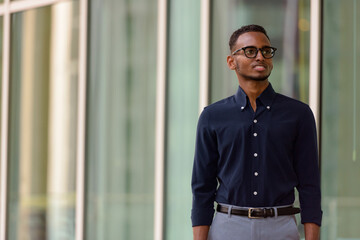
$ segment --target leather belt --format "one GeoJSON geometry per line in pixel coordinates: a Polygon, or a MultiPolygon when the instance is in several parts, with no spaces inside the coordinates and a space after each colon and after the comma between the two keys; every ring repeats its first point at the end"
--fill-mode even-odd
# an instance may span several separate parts
{"type": "MultiPolygon", "coordinates": [[[[273,208],[256,208],[240,209],[236,209],[232,208],[230,213],[234,215],[245,216],[249,218],[261,218],[274,217],[275,215],[275,209],[273,208]]],[[[277,214],[278,216],[291,215],[295,214],[300,213],[300,208],[296,208],[292,206],[288,206],[290,207],[285,207],[277,208],[277,214]]],[[[217,209],[218,212],[224,213],[228,213],[229,209],[229,207],[218,204],[217,209]]]]}

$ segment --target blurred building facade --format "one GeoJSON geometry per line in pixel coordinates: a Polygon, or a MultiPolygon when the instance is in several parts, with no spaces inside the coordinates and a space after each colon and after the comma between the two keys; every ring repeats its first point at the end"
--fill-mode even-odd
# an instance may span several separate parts
{"type": "Polygon", "coordinates": [[[360,240],[360,189],[356,186],[360,179],[360,128],[359,79],[360,55],[360,2],[356,0],[212,0],[0,0],[0,75],[1,79],[0,178],[0,240],[115,239],[136,240],[140,239],[173,240],[192,239],[190,215],[192,198],[190,186],[197,118],[202,107],[235,93],[237,89],[236,75],[226,67],[226,57],[229,52],[227,43],[231,33],[242,25],[259,24],[267,29],[272,45],[278,48],[274,60],[274,70],[269,79],[276,91],[310,104],[316,117],[318,127],[324,216],[320,239],[326,240],[360,240]]]}

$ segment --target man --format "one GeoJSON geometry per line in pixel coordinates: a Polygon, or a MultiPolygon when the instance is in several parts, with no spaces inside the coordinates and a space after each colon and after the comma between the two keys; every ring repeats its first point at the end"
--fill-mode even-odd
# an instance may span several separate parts
{"type": "Polygon", "coordinates": [[[250,25],[242,27],[233,33],[229,42],[231,55],[227,57],[228,67],[236,73],[239,84],[238,93],[205,108],[199,118],[192,181],[193,198],[192,219],[194,240],[268,239],[281,240],[299,238],[294,214],[299,213],[300,209],[293,207],[295,186],[299,192],[301,215],[301,221],[304,225],[306,240],[318,239],[322,215],[316,129],[313,115],[308,105],[275,92],[268,80],[273,67],[272,61],[276,48],[271,47],[269,38],[263,27],[256,25],[250,25]],[[213,221],[215,200],[218,204],[216,216],[213,221]]]}

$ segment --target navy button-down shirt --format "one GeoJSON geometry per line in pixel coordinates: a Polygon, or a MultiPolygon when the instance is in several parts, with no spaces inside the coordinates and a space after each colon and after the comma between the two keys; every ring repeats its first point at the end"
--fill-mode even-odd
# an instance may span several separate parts
{"type": "Polygon", "coordinates": [[[268,207],[290,205],[294,203],[294,187],[299,191],[302,223],[311,222],[321,225],[322,214],[321,207],[320,179],[319,174],[316,127],[312,112],[308,105],[275,92],[270,84],[256,100],[256,113],[251,106],[248,98],[245,93],[240,87],[235,95],[210,105],[203,110],[198,122],[196,144],[192,180],[193,199],[192,216],[192,226],[211,225],[214,212],[214,201],[221,203],[245,207],[268,207]]]}

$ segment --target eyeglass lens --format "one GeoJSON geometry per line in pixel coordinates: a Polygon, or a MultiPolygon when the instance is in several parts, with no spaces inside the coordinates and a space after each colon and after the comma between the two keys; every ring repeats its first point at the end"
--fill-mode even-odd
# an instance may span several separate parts
{"type": "MultiPolygon", "coordinates": [[[[259,49],[261,52],[264,58],[271,58],[273,57],[275,52],[273,48],[269,47],[265,47],[261,49],[259,49]]],[[[258,49],[254,47],[248,47],[244,49],[244,52],[247,57],[252,58],[256,57],[257,53],[258,53],[258,49]]]]}

